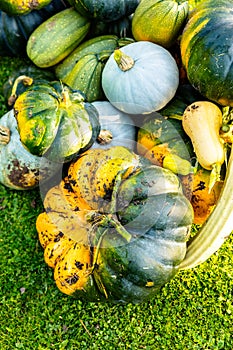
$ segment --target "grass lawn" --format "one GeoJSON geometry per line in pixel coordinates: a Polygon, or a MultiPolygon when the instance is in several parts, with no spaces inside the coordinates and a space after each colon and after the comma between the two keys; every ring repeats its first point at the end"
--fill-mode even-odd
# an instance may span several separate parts
{"type": "MultiPolygon", "coordinates": [[[[43,209],[40,195],[38,189],[27,192],[12,190],[0,185],[0,330],[0,350],[7,350],[23,349],[28,350],[89,350],[100,349],[113,350],[117,349],[178,350],[215,350],[219,349],[228,350],[233,350],[233,307],[232,302],[233,278],[232,261],[233,257],[232,246],[232,235],[218,252],[202,265],[192,270],[180,271],[172,281],[166,285],[152,301],[137,305],[115,305],[96,303],[85,303],[62,294],[57,288],[53,280],[53,272],[45,263],[43,257],[43,251],[38,241],[35,225],[36,217],[43,209]]],[[[0,90],[3,83],[12,70],[19,66],[22,62],[15,58],[0,57],[0,90]]],[[[0,112],[2,116],[7,109],[3,96],[0,93],[0,112]]]]}

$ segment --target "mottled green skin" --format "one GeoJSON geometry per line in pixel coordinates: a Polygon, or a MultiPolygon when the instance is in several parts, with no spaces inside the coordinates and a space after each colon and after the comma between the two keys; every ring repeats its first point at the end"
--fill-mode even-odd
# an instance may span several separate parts
{"type": "Polygon", "coordinates": [[[185,27],[181,39],[181,50],[182,60],[187,73],[188,78],[190,82],[202,95],[211,100],[224,106],[228,105],[233,106],[233,87],[232,83],[233,77],[233,69],[232,65],[233,53],[232,40],[233,42],[233,6],[231,1],[222,0],[216,1],[210,0],[204,2],[197,6],[195,10],[191,13],[190,18],[185,27]]]}
{"type": "Polygon", "coordinates": [[[94,277],[100,291],[108,301],[125,303],[129,302],[138,303],[152,298],[178,271],[178,265],[184,259],[186,252],[186,243],[188,239],[193,218],[193,211],[191,205],[181,191],[179,182],[176,176],[169,171],[156,166],[149,166],[132,175],[121,183],[117,195],[117,218],[109,222],[108,226],[100,225],[96,234],[99,249],[94,270],[94,277]],[[131,235],[131,239],[127,242],[120,233],[124,229],[131,235]]]}
{"type": "Polygon", "coordinates": [[[0,48],[1,56],[22,57],[27,57],[26,50],[27,41],[31,33],[43,22],[53,15],[63,10],[69,6],[62,1],[64,0],[52,0],[47,6],[43,6],[40,10],[36,9],[24,15],[20,15],[16,16],[8,15],[6,12],[0,11],[0,48]]]}
{"type": "Polygon", "coordinates": [[[30,36],[27,43],[27,54],[34,64],[39,67],[44,68],[53,66],[61,61],[72,52],[85,37],[90,26],[90,20],[80,14],[72,8],[68,8],[54,15],[37,27],[30,36]]]}
{"type": "MultiPolygon", "coordinates": [[[[100,291],[108,301],[127,303],[141,303],[153,297],[161,288],[164,285],[172,279],[178,271],[178,267],[174,265],[172,254],[178,259],[178,255],[183,258],[186,251],[185,244],[179,244],[175,243],[175,234],[177,230],[172,231],[174,242],[169,243],[169,239],[163,241],[163,231],[156,230],[146,235],[136,237],[129,243],[125,243],[123,239],[118,236],[115,232],[109,231],[109,234],[105,235],[102,240],[96,267],[94,271],[94,276],[100,291]]],[[[183,235],[186,236],[187,230],[183,229],[183,235]]]]}
{"type": "Polygon", "coordinates": [[[176,41],[182,30],[187,18],[189,9],[188,1],[184,2],[177,1],[171,0],[148,0],[146,1],[141,1],[135,11],[132,21],[132,30],[133,36],[137,41],[142,40],[148,40],[167,48],[171,47],[176,41]]]}
{"type": "Polygon", "coordinates": [[[40,156],[45,156],[53,161],[60,162],[66,162],[70,160],[79,153],[92,145],[98,135],[100,128],[98,117],[98,113],[95,107],[85,101],[85,97],[78,91],[74,91],[66,86],[65,87],[59,82],[39,83],[30,88],[18,97],[14,106],[14,111],[17,121],[21,140],[29,151],[33,154],[40,156]]]}
{"type": "Polygon", "coordinates": [[[181,184],[177,176],[175,175],[169,170],[153,165],[151,166],[147,166],[140,171],[123,181],[118,192],[117,203],[117,211],[120,221],[126,228],[128,230],[137,234],[143,234],[152,228],[164,229],[168,227],[175,228],[178,226],[189,225],[192,218],[192,211],[187,199],[183,196],[181,184]],[[170,213],[171,207],[173,209],[170,213]]]}
{"type": "Polygon", "coordinates": [[[153,141],[153,145],[167,145],[166,147],[169,149],[171,154],[175,154],[182,158],[187,160],[191,162],[191,157],[194,157],[194,153],[192,144],[190,139],[184,131],[183,129],[181,120],[170,118],[165,118],[161,114],[155,113],[146,118],[142,124],[139,130],[140,140],[143,136],[143,134],[147,135],[147,138],[151,138],[153,141]]]}
{"type": "Polygon", "coordinates": [[[133,40],[128,39],[123,40],[114,35],[103,35],[85,41],[76,48],[68,57],[55,67],[55,73],[58,79],[60,79],[72,88],[80,90],[86,95],[87,101],[92,102],[104,98],[104,95],[101,84],[102,72],[106,62],[117,47],[128,44],[133,40]]]}

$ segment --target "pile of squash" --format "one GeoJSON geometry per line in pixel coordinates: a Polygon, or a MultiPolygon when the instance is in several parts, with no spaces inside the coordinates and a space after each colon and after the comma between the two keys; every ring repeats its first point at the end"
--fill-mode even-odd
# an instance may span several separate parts
{"type": "Polygon", "coordinates": [[[38,217],[35,224],[46,262],[54,271],[54,279],[61,292],[90,301],[108,301],[117,303],[142,302],[151,298],[180,270],[195,267],[206,260],[219,249],[232,230],[233,208],[233,184],[232,119],[233,93],[231,81],[233,76],[231,38],[233,5],[225,0],[217,2],[210,0],[193,3],[170,0],[141,0],[110,1],[76,0],[58,1],[40,0],[36,2],[4,0],[0,5],[0,55],[25,57],[28,63],[12,74],[4,84],[3,93],[9,111],[0,118],[0,182],[11,189],[28,190],[37,187],[43,200],[44,210],[38,217]],[[199,232],[193,237],[192,227],[199,232]],[[15,35],[20,39],[15,46],[15,35]],[[14,31],[9,31],[14,24],[14,31]]]}

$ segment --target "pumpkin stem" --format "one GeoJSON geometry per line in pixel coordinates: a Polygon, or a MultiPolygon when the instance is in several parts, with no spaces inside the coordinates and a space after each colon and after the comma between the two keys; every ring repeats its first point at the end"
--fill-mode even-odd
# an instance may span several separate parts
{"type": "Polygon", "coordinates": [[[130,233],[117,221],[111,216],[113,215],[103,215],[103,218],[100,222],[95,234],[93,241],[95,248],[93,252],[92,266],[89,273],[92,274],[95,269],[97,265],[97,261],[99,252],[104,235],[106,235],[109,231],[109,227],[114,227],[119,235],[123,238],[129,243],[132,237],[130,233]]]}
{"type": "Polygon", "coordinates": [[[113,135],[112,135],[111,131],[104,129],[102,129],[99,134],[96,140],[99,144],[104,145],[111,143],[112,139],[113,139],[113,135]]]}
{"type": "Polygon", "coordinates": [[[10,97],[8,99],[8,105],[10,106],[14,105],[15,102],[17,98],[17,90],[19,83],[23,83],[26,86],[31,86],[33,82],[33,78],[30,77],[25,75],[22,75],[15,79],[12,89],[10,97]]]}
{"type": "Polygon", "coordinates": [[[126,173],[128,169],[124,169],[120,171],[119,171],[116,176],[115,178],[114,185],[112,192],[110,205],[109,209],[109,213],[113,214],[113,216],[116,212],[116,203],[118,190],[122,181],[122,176],[123,178],[124,173],[126,173]]]}
{"type": "Polygon", "coordinates": [[[0,144],[6,145],[7,144],[10,142],[10,132],[9,128],[8,128],[4,126],[0,125],[0,144]]]}
{"type": "Polygon", "coordinates": [[[94,229],[97,225],[97,229],[93,238],[93,243],[95,246],[97,241],[97,247],[99,247],[99,245],[104,235],[108,232],[108,228],[112,227],[116,229],[117,233],[128,242],[130,241],[132,237],[130,233],[124,228],[113,214],[98,214],[100,213],[94,211],[89,214],[87,214],[86,218],[88,222],[92,223],[92,229],[94,229]],[[105,228],[103,232],[101,228],[105,228]]]}
{"type": "Polygon", "coordinates": [[[132,237],[132,235],[124,228],[120,222],[113,219],[110,219],[109,221],[111,225],[115,228],[118,234],[128,242],[130,242],[130,241],[132,237]]]}
{"type": "Polygon", "coordinates": [[[68,109],[72,104],[71,99],[70,101],[70,97],[69,90],[65,88],[63,88],[62,93],[62,100],[60,104],[60,106],[65,108],[68,109]]]}
{"type": "Polygon", "coordinates": [[[132,68],[134,64],[134,60],[129,56],[127,55],[119,49],[116,49],[114,52],[114,58],[119,67],[122,71],[126,71],[132,68]]]}

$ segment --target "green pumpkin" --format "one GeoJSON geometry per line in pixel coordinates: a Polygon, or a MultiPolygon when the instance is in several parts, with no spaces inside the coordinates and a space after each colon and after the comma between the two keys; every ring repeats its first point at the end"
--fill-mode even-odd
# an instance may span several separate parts
{"type": "Polygon", "coordinates": [[[115,51],[109,58],[105,65],[102,75],[102,86],[107,99],[117,108],[126,113],[133,114],[147,114],[162,109],[174,96],[179,84],[179,72],[175,60],[169,52],[161,46],[151,42],[145,41],[139,41],[127,45],[115,51]]]}
{"type": "Polygon", "coordinates": [[[45,159],[41,160],[41,158],[32,154],[26,150],[22,143],[21,143],[17,127],[17,123],[12,109],[0,118],[0,183],[12,189],[23,190],[28,190],[36,187],[49,179],[60,169],[60,165],[45,159]]]}
{"type": "Polygon", "coordinates": [[[128,16],[125,16],[117,20],[109,22],[105,22],[94,19],[91,21],[91,25],[88,33],[87,36],[88,39],[96,37],[102,35],[115,35],[119,37],[120,38],[132,38],[132,15],[128,16]]]}
{"type": "Polygon", "coordinates": [[[153,163],[169,169],[177,174],[186,175],[193,172],[192,157],[195,159],[192,144],[190,139],[183,130],[182,123],[180,120],[165,117],[157,113],[148,116],[143,122],[138,131],[137,138],[137,150],[139,154],[144,156],[149,159],[153,163]]]}
{"type": "Polygon", "coordinates": [[[79,13],[92,19],[96,19],[100,21],[107,22],[111,22],[119,19],[125,16],[131,15],[135,10],[140,0],[121,0],[123,1],[115,0],[108,1],[102,0],[97,1],[93,0],[68,0],[69,4],[75,8],[79,13]]]}
{"type": "Polygon", "coordinates": [[[40,214],[37,221],[37,228],[40,241],[45,250],[45,255],[47,263],[54,268],[54,278],[59,289],[66,294],[76,296],[85,300],[121,303],[138,303],[151,299],[167,283],[175,276],[179,269],[179,264],[184,260],[186,252],[186,244],[189,237],[193,216],[192,206],[182,193],[182,188],[178,177],[170,171],[151,164],[131,151],[122,147],[115,146],[106,150],[89,150],[74,162],[70,164],[67,178],[57,186],[49,190],[44,201],[45,212],[40,214]],[[60,211],[57,210],[58,200],[60,204],[60,211]],[[60,231],[60,239],[53,239],[58,236],[60,231]],[[70,225],[72,219],[74,225],[70,225]]]}
{"type": "Polygon", "coordinates": [[[133,16],[132,23],[132,29],[133,37],[138,41],[143,40],[147,40],[155,43],[167,48],[171,47],[174,44],[182,30],[188,15],[188,1],[184,2],[180,2],[175,0],[142,0],[137,7],[133,16]]]}
{"type": "Polygon", "coordinates": [[[85,41],[76,48],[68,57],[55,67],[55,73],[57,77],[72,88],[80,90],[86,95],[87,101],[92,102],[104,98],[104,95],[101,84],[102,72],[106,62],[115,49],[132,42],[134,40],[128,39],[120,39],[114,35],[105,35],[97,37],[85,41]]]}
{"type": "Polygon", "coordinates": [[[182,183],[184,192],[187,198],[191,199],[193,187],[193,178],[197,161],[191,140],[183,130],[182,121],[183,114],[188,105],[203,98],[198,91],[189,84],[180,84],[174,97],[166,106],[157,113],[153,113],[147,116],[141,123],[137,133],[137,152],[151,161],[152,163],[169,169],[178,175],[182,183]]]}
{"type": "Polygon", "coordinates": [[[231,1],[221,0],[218,1],[208,0],[197,5],[195,9],[191,12],[187,23],[182,34],[180,44],[182,61],[187,73],[187,76],[191,84],[204,96],[210,100],[224,106],[233,106],[233,88],[232,84],[233,74],[233,69],[231,64],[232,58],[232,48],[233,32],[232,28],[233,18],[233,5],[231,1]]]}
{"type": "Polygon", "coordinates": [[[64,86],[59,82],[54,81],[35,84],[17,98],[14,107],[14,112],[17,122],[21,141],[28,150],[33,154],[46,157],[53,161],[60,162],[67,162],[91,146],[99,133],[100,128],[97,109],[89,103],[85,101],[85,96],[78,91],[75,91],[66,86],[64,86]]]}
{"type": "MultiPolygon", "coordinates": [[[[86,153],[81,155],[77,160],[70,165],[68,173],[70,182],[72,183],[72,187],[84,200],[88,204],[90,208],[103,212],[108,211],[108,207],[110,204],[111,195],[117,174],[125,171],[128,173],[133,171],[144,162],[144,158],[142,158],[124,146],[113,146],[106,149],[101,148],[91,148],[86,153]]],[[[147,164],[150,163],[146,159],[147,164]]]]}
{"type": "Polygon", "coordinates": [[[109,227],[100,224],[102,236],[98,241],[99,247],[94,274],[99,289],[107,299],[119,302],[141,302],[153,297],[161,288],[173,278],[178,271],[178,266],[185,257],[186,251],[186,243],[188,239],[192,220],[192,209],[189,202],[182,194],[178,178],[170,172],[156,166],[148,166],[139,170],[136,174],[132,174],[122,182],[117,193],[116,207],[117,211],[117,220],[109,227]],[[126,230],[130,237],[127,242],[122,233],[126,230]]]}

